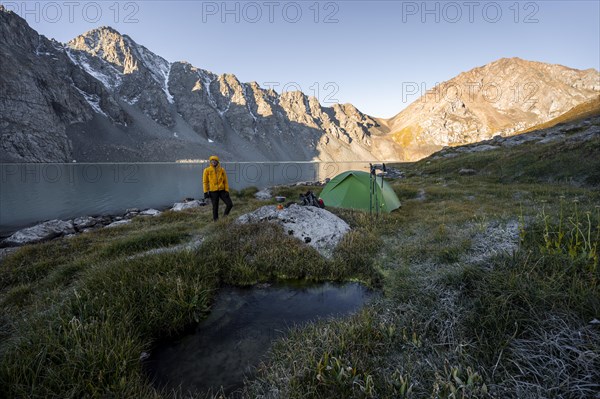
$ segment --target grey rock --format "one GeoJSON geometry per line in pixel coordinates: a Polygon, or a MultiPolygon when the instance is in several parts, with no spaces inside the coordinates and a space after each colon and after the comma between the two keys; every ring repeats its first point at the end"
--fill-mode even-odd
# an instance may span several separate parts
{"type": "Polygon", "coordinates": [[[109,217],[111,216],[101,216],[98,218],[97,219],[100,224],[105,225],[105,226],[110,224],[113,222],[113,218],[109,217]]]}
{"type": "Polygon", "coordinates": [[[387,167],[386,173],[386,177],[388,178],[397,179],[405,178],[405,173],[402,171],[391,167],[387,167]]]}
{"type": "Polygon", "coordinates": [[[596,138],[600,137],[600,117],[593,120],[598,124],[586,129],[578,133],[571,135],[566,138],[565,142],[570,143],[582,142],[590,140],[596,138]]]}
{"type": "Polygon", "coordinates": [[[488,145],[476,145],[478,146],[471,147],[469,152],[481,152],[494,150],[499,148],[498,146],[488,145]]]}
{"type": "Polygon", "coordinates": [[[299,182],[288,185],[290,187],[309,186],[323,186],[324,184],[324,182],[318,181],[302,181],[304,182],[299,182]]]}
{"type": "Polygon", "coordinates": [[[255,198],[256,198],[260,200],[268,200],[272,199],[273,195],[271,188],[265,188],[255,193],[255,198]]]}
{"type": "Polygon", "coordinates": [[[459,175],[463,176],[467,176],[474,175],[478,172],[477,171],[473,169],[463,168],[458,171],[459,175]]]}
{"type": "Polygon", "coordinates": [[[139,213],[139,215],[144,216],[159,216],[162,212],[155,209],[148,209],[139,213]]]}
{"type": "Polygon", "coordinates": [[[276,223],[282,226],[285,231],[316,249],[325,257],[331,257],[333,250],[344,236],[350,231],[350,226],[344,221],[327,210],[310,206],[301,206],[293,203],[291,206],[282,210],[278,210],[276,206],[264,206],[251,213],[240,216],[236,221],[238,223],[254,223],[264,221],[276,223]]]}
{"type": "Polygon", "coordinates": [[[180,203],[175,203],[171,209],[173,211],[177,211],[175,212],[182,211],[188,209],[192,209],[197,208],[206,204],[197,200],[192,201],[180,203]]]}
{"type": "Polygon", "coordinates": [[[561,141],[565,139],[565,136],[560,134],[556,134],[558,135],[549,136],[537,142],[540,144],[544,144],[551,143],[557,141],[561,141]]]}
{"type": "MultiPolygon", "coordinates": [[[[458,153],[454,153],[450,152],[451,153],[446,153],[440,156],[443,158],[451,158],[455,157],[459,155],[458,153]]],[[[433,157],[433,159],[436,159],[440,157],[438,157],[433,157]]]]}
{"type": "Polygon", "coordinates": [[[505,147],[512,147],[520,145],[525,143],[539,141],[540,137],[537,133],[534,133],[530,134],[524,134],[507,138],[501,143],[505,147]]]}
{"type": "Polygon", "coordinates": [[[90,216],[85,216],[87,217],[79,217],[73,220],[74,227],[79,231],[88,228],[95,226],[98,222],[99,221],[95,218],[90,216]]]}
{"type": "Polygon", "coordinates": [[[75,233],[75,229],[73,224],[71,221],[51,220],[35,226],[18,231],[6,239],[2,242],[3,246],[19,246],[46,241],[61,236],[75,233]]]}
{"type": "Polygon", "coordinates": [[[119,220],[111,223],[104,227],[107,228],[113,228],[126,225],[132,222],[131,221],[130,219],[127,219],[123,220],[119,220]]]}

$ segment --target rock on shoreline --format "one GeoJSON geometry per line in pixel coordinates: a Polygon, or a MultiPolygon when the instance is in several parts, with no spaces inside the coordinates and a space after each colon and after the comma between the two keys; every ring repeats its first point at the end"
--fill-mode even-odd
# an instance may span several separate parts
{"type": "Polygon", "coordinates": [[[52,220],[37,225],[35,226],[20,230],[15,233],[3,241],[2,243],[4,247],[13,247],[36,243],[53,239],[54,238],[75,233],[76,232],[73,221],[52,220]]]}
{"type": "MultiPolygon", "coordinates": [[[[0,248],[13,248],[22,246],[51,240],[56,238],[75,235],[75,234],[88,232],[100,228],[112,228],[122,226],[130,223],[133,218],[138,216],[153,217],[161,215],[162,211],[153,208],[140,211],[136,208],[126,209],[124,215],[100,216],[84,216],[69,220],[54,220],[46,221],[30,227],[19,230],[3,240],[0,240],[0,248]]],[[[179,211],[186,209],[192,209],[207,204],[197,200],[192,200],[180,203],[176,203],[168,210],[179,211]]],[[[0,255],[7,254],[12,251],[2,251],[0,255]]]]}

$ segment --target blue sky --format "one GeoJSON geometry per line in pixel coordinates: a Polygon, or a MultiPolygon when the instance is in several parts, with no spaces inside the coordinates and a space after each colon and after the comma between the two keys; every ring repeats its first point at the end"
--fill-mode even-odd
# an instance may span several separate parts
{"type": "Polygon", "coordinates": [[[560,64],[579,69],[600,68],[600,1],[585,1],[314,1],[162,1],[30,2],[1,0],[4,5],[24,16],[32,27],[42,34],[63,42],[98,26],[110,25],[170,61],[186,60],[196,66],[218,73],[235,73],[241,81],[256,81],[264,87],[270,84],[279,92],[299,88],[309,95],[316,95],[325,106],[332,102],[351,103],[370,115],[391,118],[422,93],[407,95],[405,88],[416,85],[429,88],[460,73],[503,57],[520,57],[525,59],[560,64]]]}

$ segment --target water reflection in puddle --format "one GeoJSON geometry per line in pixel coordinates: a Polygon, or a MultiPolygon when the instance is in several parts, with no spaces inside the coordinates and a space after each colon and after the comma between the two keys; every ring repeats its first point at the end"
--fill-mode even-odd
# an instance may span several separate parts
{"type": "Polygon", "coordinates": [[[365,287],[356,283],[340,285],[326,283],[307,285],[277,285],[266,288],[224,288],[220,292],[209,316],[190,334],[156,348],[145,366],[158,387],[175,388],[180,386],[183,392],[218,390],[221,386],[227,393],[242,386],[244,377],[251,376],[253,368],[259,364],[274,339],[280,337],[289,327],[327,317],[348,315],[358,310],[371,295],[365,287]]]}

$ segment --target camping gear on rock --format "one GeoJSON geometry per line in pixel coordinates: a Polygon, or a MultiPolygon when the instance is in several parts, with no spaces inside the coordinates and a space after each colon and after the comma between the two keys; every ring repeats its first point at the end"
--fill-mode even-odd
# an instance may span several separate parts
{"type": "Polygon", "coordinates": [[[286,198],[287,197],[281,196],[276,196],[275,198],[277,202],[281,202],[279,203],[285,202],[286,198]]]}
{"type": "Polygon", "coordinates": [[[326,184],[319,197],[330,207],[364,210],[373,213],[385,212],[389,213],[401,206],[400,201],[391,187],[383,178],[382,174],[375,175],[380,166],[376,165],[371,168],[373,173],[361,171],[349,171],[339,174],[326,184]]]}
{"type": "Polygon", "coordinates": [[[314,206],[320,208],[324,208],[325,206],[323,200],[319,201],[320,199],[316,197],[312,191],[307,191],[306,194],[300,194],[300,205],[305,206],[314,206]]]}

